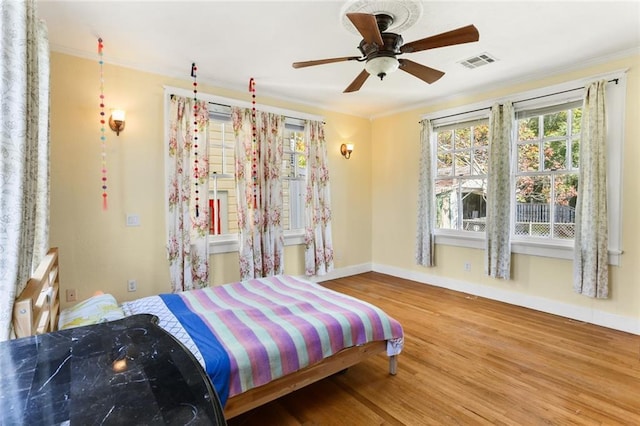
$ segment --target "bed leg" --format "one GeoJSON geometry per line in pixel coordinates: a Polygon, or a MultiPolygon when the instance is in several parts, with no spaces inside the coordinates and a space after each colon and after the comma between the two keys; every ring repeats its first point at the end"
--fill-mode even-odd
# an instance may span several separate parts
{"type": "Polygon", "coordinates": [[[397,373],[397,366],[398,362],[397,359],[397,355],[393,355],[389,357],[389,373],[392,375],[396,375],[397,373]]]}

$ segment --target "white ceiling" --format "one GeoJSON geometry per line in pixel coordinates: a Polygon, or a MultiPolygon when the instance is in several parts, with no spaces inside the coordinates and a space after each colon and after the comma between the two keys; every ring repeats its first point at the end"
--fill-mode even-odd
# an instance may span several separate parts
{"type": "Polygon", "coordinates": [[[401,32],[405,43],[471,24],[478,28],[481,37],[478,42],[408,54],[401,56],[447,73],[440,80],[430,85],[402,71],[395,72],[381,81],[371,75],[358,93],[341,93],[363,68],[363,63],[352,61],[295,69],[291,67],[292,62],[358,55],[359,36],[343,26],[344,11],[352,1],[73,1],[38,0],[38,13],[47,23],[51,50],[97,60],[97,38],[103,38],[105,62],[174,77],[190,78],[191,62],[198,64],[198,82],[235,90],[247,91],[250,77],[255,78],[258,103],[261,96],[275,97],[365,117],[372,117],[452,98],[463,93],[476,92],[579,67],[624,54],[638,53],[640,49],[640,1],[424,1],[422,16],[413,26],[401,32]],[[470,70],[457,62],[485,52],[497,58],[496,63],[470,70]]]}

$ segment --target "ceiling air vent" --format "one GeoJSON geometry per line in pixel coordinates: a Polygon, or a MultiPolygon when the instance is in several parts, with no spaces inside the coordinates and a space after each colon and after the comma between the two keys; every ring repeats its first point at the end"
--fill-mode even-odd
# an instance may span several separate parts
{"type": "Polygon", "coordinates": [[[487,53],[483,53],[476,56],[474,56],[460,62],[464,67],[471,69],[477,68],[497,61],[496,58],[487,53]]]}

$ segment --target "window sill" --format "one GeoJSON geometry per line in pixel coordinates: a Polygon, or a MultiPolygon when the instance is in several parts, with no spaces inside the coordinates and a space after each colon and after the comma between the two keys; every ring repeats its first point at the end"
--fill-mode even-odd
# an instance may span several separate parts
{"type": "MultiPolygon", "coordinates": [[[[552,242],[544,240],[532,240],[528,241],[518,240],[512,240],[511,247],[512,253],[569,260],[573,260],[574,254],[573,241],[561,242],[552,242]]],[[[435,243],[445,245],[485,250],[485,233],[465,232],[439,231],[435,237],[435,243]]],[[[616,266],[620,265],[621,250],[609,249],[608,253],[610,265],[616,266]]]]}
{"type": "MultiPolygon", "coordinates": [[[[229,234],[225,235],[208,235],[208,253],[211,255],[225,253],[238,252],[239,248],[239,243],[238,234],[229,234]]],[[[294,231],[292,232],[285,232],[284,237],[284,242],[285,246],[304,244],[304,231],[294,231]]]]}

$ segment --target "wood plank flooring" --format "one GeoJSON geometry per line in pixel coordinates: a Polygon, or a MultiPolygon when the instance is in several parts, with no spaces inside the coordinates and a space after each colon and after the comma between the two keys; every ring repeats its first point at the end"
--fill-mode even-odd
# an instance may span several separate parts
{"type": "Polygon", "coordinates": [[[583,323],[556,316],[372,272],[322,283],[327,287],[373,303],[401,322],[405,333],[405,346],[399,360],[397,376],[389,376],[387,356],[381,355],[351,368],[345,373],[331,377],[230,420],[229,426],[254,425],[485,425],[640,425],[640,336],[583,323]]]}

